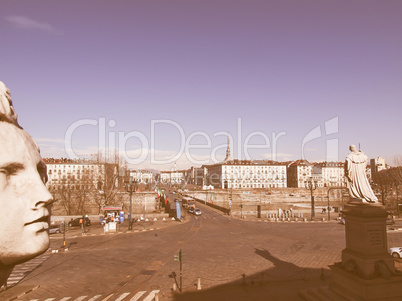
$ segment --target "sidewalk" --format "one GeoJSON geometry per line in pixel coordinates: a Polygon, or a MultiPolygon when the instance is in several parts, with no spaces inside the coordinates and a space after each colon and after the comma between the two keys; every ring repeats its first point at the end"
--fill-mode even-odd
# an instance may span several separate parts
{"type": "MultiPolygon", "coordinates": [[[[123,235],[126,233],[132,233],[157,230],[179,225],[187,222],[191,219],[180,221],[170,218],[166,218],[166,220],[152,220],[137,222],[133,222],[133,230],[128,230],[128,223],[123,223],[118,225],[117,230],[118,231],[105,233],[103,225],[97,224],[93,224],[85,229],[86,233],[83,234],[81,228],[77,227],[70,227],[66,234],[66,240],[79,237],[88,237],[100,235],[123,235]]],[[[44,254],[25,263],[16,266],[13,271],[19,274],[18,267],[26,265],[31,266],[30,271],[24,268],[26,275],[19,279],[16,285],[8,287],[7,290],[0,291],[0,301],[7,301],[16,300],[33,291],[39,288],[41,285],[28,285],[18,284],[18,282],[22,280],[31,272],[43,262],[37,265],[32,265],[37,258],[46,255],[51,257],[53,252],[58,252],[63,247],[55,247],[61,245],[59,241],[63,239],[63,233],[50,235],[50,247],[44,254]]],[[[11,276],[13,276],[13,272],[11,276]]]]}
{"type": "MultiPolygon", "coordinates": [[[[187,222],[186,220],[180,221],[170,217],[163,220],[153,220],[135,221],[132,226],[132,230],[128,230],[128,221],[117,225],[116,230],[105,232],[105,228],[103,225],[94,223],[90,226],[84,227],[84,231],[79,227],[70,227],[66,233],[67,238],[72,238],[84,236],[105,235],[110,235],[115,234],[139,232],[148,231],[152,231],[158,229],[163,229],[172,226],[187,222]]],[[[63,232],[58,234],[52,234],[49,238],[63,238],[63,232]]]]}

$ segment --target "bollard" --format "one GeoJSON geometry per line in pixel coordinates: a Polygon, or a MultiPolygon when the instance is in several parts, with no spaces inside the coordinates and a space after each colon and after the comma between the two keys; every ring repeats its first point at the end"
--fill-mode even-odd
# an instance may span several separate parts
{"type": "Polygon", "coordinates": [[[177,291],[177,287],[176,283],[173,283],[173,287],[172,288],[173,292],[176,292],[177,291]]]}
{"type": "Polygon", "coordinates": [[[242,285],[246,285],[246,274],[242,274],[243,279],[242,280],[242,285]]]}
{"type": "Polygon", "coordinates": [[[201,290],[201,278],[197,278],[197,290],[201,290]]]}

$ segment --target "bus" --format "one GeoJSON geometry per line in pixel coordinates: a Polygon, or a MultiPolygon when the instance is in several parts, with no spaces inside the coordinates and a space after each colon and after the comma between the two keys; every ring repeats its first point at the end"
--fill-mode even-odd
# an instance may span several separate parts
{"type": "Polygon", "coordinates": [[[195,200],[193,198],[189,197],[182,197],[182,205],[183,207],[189,209],[187,208],[191,207],[195,208],[195,200]]]}

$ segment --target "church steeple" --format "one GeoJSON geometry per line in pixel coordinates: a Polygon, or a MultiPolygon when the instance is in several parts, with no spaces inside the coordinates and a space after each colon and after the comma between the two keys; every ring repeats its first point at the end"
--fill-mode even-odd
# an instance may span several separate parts
{"type": "Polygon", "coordinates": [[[226,156],[223,162],[233,161],[232,160],[234,159],[231,156],[230,147],[230,143],[229,134],[227,134],[227,145],[226,156]]]}

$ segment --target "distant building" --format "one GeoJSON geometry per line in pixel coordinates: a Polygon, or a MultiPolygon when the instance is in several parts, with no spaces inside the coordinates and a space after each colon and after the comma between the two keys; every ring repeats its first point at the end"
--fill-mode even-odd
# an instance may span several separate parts
{"type": "Polygon", "coordinates": [[[199,186],[204,186],[206,182],[206,179],[207,171],[205,167],[191,167],[190,171],[190,175],[191,183],[192,184],[199,186]]]}
{"type": "Polygon", "coordinates": [[[190,170],[178,170],[176,171],[161,171],[159,177],[160,182],[164,184],[170,184],[174,185],[175,184],[186,184],[190,182],[190,174],[191,174],[190,170]]]}
{"type": "Polygon", "coordinates": [[[205,185],[211,185],[217,188],[229,189],[250,188],[280,188],[287,187],[286,172],[286,165],[277,162],[267,161],[256,162],[247,160],[234,160],[230,161],[226,161],[216,164],[204,166],[207,171],[205,185]]]}
{"type": "Polygon", "coordinates": [[[289,165],[287,169],[287,187],[305,187],[306,184],[310,179],[313,175],[312,174],[312,164],[305,160],[297,160],[289,165]]]}
{"type": "MultiPolygon", "coordinates": [[[[117,165],[105,163],[96,163],[89,161],[81,160],[77,160],[45,158],[44,161],[47,166],[48,181],[46,186],[51,190],[60,190],[64,189],[77,190],[103,190],[105,184],[108,176],[117,179],[117,165]]],[[[114,184],[118,187],[118,181],[114,184]]]]}
{"type": "Polygon", "coordinates": [[[385,169],[387,168],[385,159],[381,157],[376,157],[378,158],[372,159],[370,161],[371,171],[371,175],[375,174],[375,173],[385,169]]]}
{"type": "Polygon", "coordinates": [[[313,165],[312,176],[314,181],[317,181],[318,187],[345,186],[344,169],[344,162],[320,162],[322,163],[317,163],[313,165]]]}
{"type": "Polygon", "coordinates": [[[129,171],[131,179],[137,183],[141,183],[145,184],[154,183],[155,181],[155,175],[152,171],[146,170],[131,170],[129,171]]]}
{"type": "Polygon", "coordinates": [[[287,186],[286,173],[286,165],[272,161],[261,161],[239,160],[233,159],[232,160],[228,138],[228,144],[225,159],[220,163],[202,166],[198,174],[203,175],[203,185],[211,185],[216,188],[227,189],[252,188],[268,188],[285,187],[287,186]]]}

